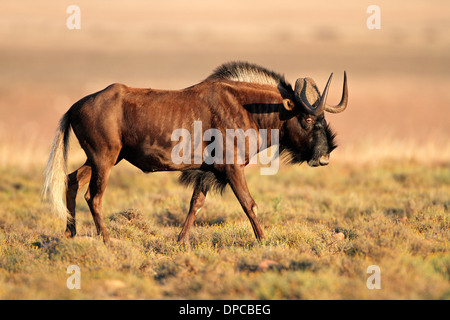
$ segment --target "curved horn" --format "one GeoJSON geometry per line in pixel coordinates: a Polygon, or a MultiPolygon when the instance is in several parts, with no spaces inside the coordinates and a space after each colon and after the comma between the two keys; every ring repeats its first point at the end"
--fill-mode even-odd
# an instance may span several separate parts
{"type": "Polygon", "coordinates": [[[297,79],[294,90],[295,94],[296,100],[301,103],[308,112],[317,116],[323,113],[325,109],[329,86],[333,75],[332,73],[329,78],[322,95],[320,93],[315,83],[312,79],[308,78],[301,78],[297,79]],[[318,104],[315,108],[310,104],[315,102],[319,98],[318,104]]]}
{"type": "Polygon", "coordinates": [[[315,112],[314,111],[314,115],[319,115],[323,113],[326,107],[326,102],[329,88],[333,75],[333,73],[332,72],[323,91],[318,105],[315,112]]]}
{"type": "Polygon", "coordinates": [[[341,100],[339,104],[335,106],[326,105],[325,107],[325,111],[332,113],[338,113],[342,112],[346,109],[348,101],[348,95],[347,80],[347,76],[345,70],[344,72],[344,78],[343,91],[341,100]]]}

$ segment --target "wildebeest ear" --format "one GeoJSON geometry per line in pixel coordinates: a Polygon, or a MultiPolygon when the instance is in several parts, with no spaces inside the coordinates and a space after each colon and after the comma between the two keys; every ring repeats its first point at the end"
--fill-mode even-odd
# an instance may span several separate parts
{"type": "Polygon", "coordinates": [[[294,102],[290,99],[283,99],[283,105],[285,109],[289,111],[293,110],[295,106],[294,102]]]}

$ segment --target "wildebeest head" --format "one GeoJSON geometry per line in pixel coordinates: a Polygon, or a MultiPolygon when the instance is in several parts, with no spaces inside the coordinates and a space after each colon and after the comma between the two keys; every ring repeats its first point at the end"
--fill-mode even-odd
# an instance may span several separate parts
{"type": "Polygon", "coordinates": [[[310,78],[298,78],[295,84],[294,95],[294,105],[288,106],[285,105],[286,108],[292,110],[296,109],[295,116],[290,119],[287,123],[287,129],[289,132],[289,144],[285,147],[291,156],[293,162],[298,162],[307,161],[308,165],[312,166],[327,165],[329,162],[329,155],[337,146],[334,140],[335,136],[325,120],[324,112],[339,113],[346,109],[348,100],[347,77],[344,71],[344,80],[342,97],[339,104],[335,106],[328,105],[326,101],[331,81],[333,74],[331,74],[325,87],[321,94],[314,80],[310,78]]]}

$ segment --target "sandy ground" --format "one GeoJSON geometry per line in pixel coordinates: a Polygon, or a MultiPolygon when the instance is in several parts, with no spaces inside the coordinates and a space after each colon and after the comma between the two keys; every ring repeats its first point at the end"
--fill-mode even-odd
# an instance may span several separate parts
{"type": "Polygon", "coordinates": [[[338,103],[344,70],[348,71],[350,103],[345,113],[326,117],[338,133],[341,157],[352,157],[363,149],[366,157],[408,152],[410,157],[417,153],[423,158],[449,159],[450,79],[450,1],[376,1],[381,10],[381,30],[369,30],[366,25],[368,6],[375,3],[364,1],[199,1],[170,1],[164,2],[131,0],[126,2],[112,1],[75,1],[81,11],[81,30],[70,30],[66,27],[68,1],[2,1],[0,15],[0,145],[6,150],[19,152],[26,145],[47,154],[59,118],[75,101],[114,82],[124,83],[130,86],[175,89],[189,86],[202,80],[221,63],[232,60],[245,60],[257,63],[281,73],[293,84],[298,77],[312,76],[322,88],[330,73],[335,73],[329,101],[338,103]]]}

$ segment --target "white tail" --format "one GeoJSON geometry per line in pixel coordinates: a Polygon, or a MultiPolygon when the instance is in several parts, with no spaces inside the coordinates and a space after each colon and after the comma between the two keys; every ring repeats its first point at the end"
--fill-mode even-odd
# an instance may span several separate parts
{"type": "Polygon", "coordinates": [[[54,139],[51,151],[45,172],[45,180],[43,190],[43,195],[49,198],[53,208],[54,213],[61,219],[65,221],[71,218],[64,201],[66,196],[67,182],[67,153],[69,138],[70,121],[68,113],[66,113],[61,120],[54,139]]]}

